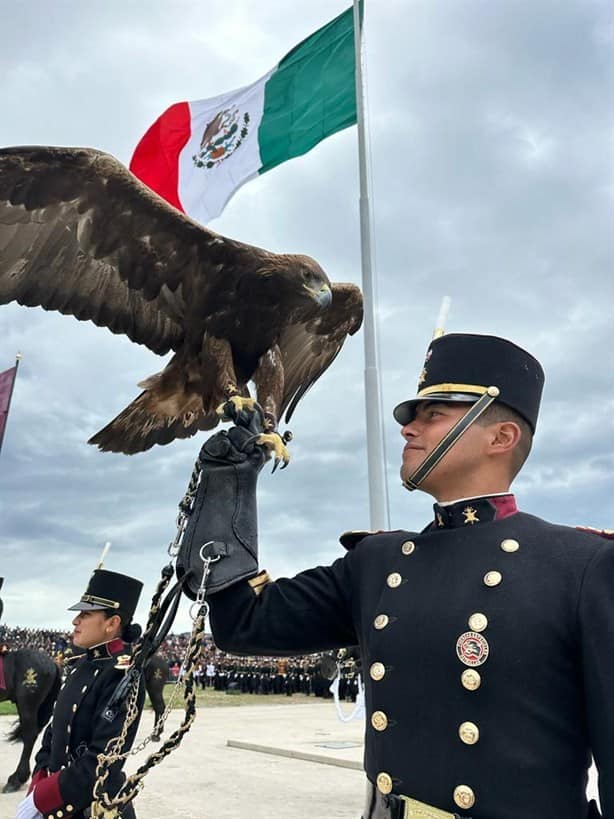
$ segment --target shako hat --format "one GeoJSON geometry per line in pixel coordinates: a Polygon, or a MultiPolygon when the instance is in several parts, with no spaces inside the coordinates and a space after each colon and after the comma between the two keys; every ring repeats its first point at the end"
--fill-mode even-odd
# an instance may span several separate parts
{"type": "Polygon", "coordinates": [[[419,378],[417,396],[398,404],[393,411],[395,419],[403,426],[414,419],[417,405],[424,401],[451,402],[475,402],[493,386],[499,389],[497,400],[519,413],[528,422],[534,433],[537,420],[544,381],[544,372],[539,362],[529,353],[508,340],[494,336],[471,334],[444,334],[433,340],[427,352],[423,370],[419,378]]]}
{"type": "Polygon", "coordinates": [[[67,610],[72,611],[116,610],[125,613],[129,622],[134,614],[143,585],[141,581],[126,575],[103,569],[96,569],[91,576],[86,590],[79,601],[67,610]]]}

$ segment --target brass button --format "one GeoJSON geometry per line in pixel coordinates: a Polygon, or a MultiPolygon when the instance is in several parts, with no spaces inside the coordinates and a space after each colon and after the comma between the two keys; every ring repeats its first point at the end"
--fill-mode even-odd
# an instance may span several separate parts
{"type": "Polygon", "coordinates": [[[384,731],[388,726],[388,719],[386,714],[382,711],[374,711],[371,717],[371,724],[374,729],[378,731],[384,731]]]}
{"type": "Polygon", "coordinates": [[[77,704],[73,704],[72,707],[72,712],[74,713],[76,712],[78,707],[77,704]]]}
{"type": "Polygon", "coordinates": [[[67,733],[70,734],[71,730],[71,725],[67,725],[67,733]]]}
{"type": "Polygon", "coordinates": [[[375,618],[374,623],[374,627],[379,630],[385,628],[389,623],[389,617],[385,614],[380,614],[375,618]]]}
{"type": "Polygon", "coordinates": [[[516,552],[520,547],[519,542],[513,539],[506,539],[501,542],[500,547],[504,552],[511,553],[516,552]]]}
{"type": "Polygon", "coordinates": [[[396,588],[401,585],[402,581],[402,577],[399,573],[395,572],[388,575],[387,580],[387,585],[391,588],[396,588]]]}
{"type": "Polygon", "coordinates": [[[85,693],[87,690],[88,686],[86,685],[84,685],[81,690],[81,693],[85,693]]]}
{"type": "Polygon", "coordinates": [[[68,744],[65,748],[65,752],[68,756],[70,749],[69,745],[68,744]]]}
{"type": "Polygon", "coordinates": [[[56,815],[58,819],[62,819],[63,815],[64,815],[62,810],[58,810],[56,814],[56,815]]]}
{"type": "Polygon", "coordinates": [[[479,728],[475,723],[467,721],[460,725],[458,730],[459,736],[463,743],[469,745],[473,745],[477,743],[479,739],[479,728]]]}
{"type": "Polygon", "coordinates": [[[486,616],[482,613],[477,612],[473,614],[469,617],[468,622],[469,628],[473,631],[478,632],[482,632],[487,628],[488,624],[488,620],[486,616]]]}
{"type": "Polygon", "coordinates": [[[72,812],[74,811],[74,807],[70,804],[69,803],[66,807],[67,811],[72,812]]]}
{"type": "Polygon", "coordinates": [[[387,772],[382,772],[377,775],[376,781],[377,787],[381,794],[389,794],[392,790],[393,785],[391,776],[387,772]]]}
{"type": "Polygon", "coordinates": [[[384,664],[380,662],[374,662],[370,667],[370,677],[374,680],[378,681],[382,679],[385,675],[386,671],[384,664]]]}
{"type": "Polygon", "coordinates": [[[498,571],[489,571],[484,577],[484,582],[486,586],[491,587],[497,586],[501,583],[502,579],[502,574],[498,571]]]}
{"type": "Polygon", "coordinates": [[[459,807],[465,809],[471,808],[475,803],[475,795],[472,789],[466,785],[460,785],[455,788],[453,796],[455,804],[459,807]]]}
{"type": "Polygon", "coordinates": [[[461,682],[463,687],[471,691],[477,690],[481,684],[481,677],[478,671],[471,669],[466,669],[461,675],[461,682]]]}
{"type": "Polygon", "coordinates": [[[410,555],[414,552],[415,548],[415,543],[412,541],[406,541],[401,545],[401,550],[404,555],[410,555]]]}

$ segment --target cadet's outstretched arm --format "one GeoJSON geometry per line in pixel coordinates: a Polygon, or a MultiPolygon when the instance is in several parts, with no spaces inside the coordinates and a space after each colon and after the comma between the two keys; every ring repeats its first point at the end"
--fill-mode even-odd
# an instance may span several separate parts
{"type": "Polygon", "coordinates": [[[203,558],[210,558],[207,594],[211,610],[211,622],[217,646],[235,653],[297,654],[343,646],[357,643],[354,625],[352,586],[352,552],[328,567],[319,567],[302,573],[295,578],[269,582],[267,575],[258,573],[256,482],[266,458],[265,450],[254,442],[254,431],[241,426],[235,426],[211,437],[203,446],[199,457],[203,472],[190,519],[183,539],[177,565],[180,576],[192,569],[185,591],[195,598],[203,575],[203,558]]]}

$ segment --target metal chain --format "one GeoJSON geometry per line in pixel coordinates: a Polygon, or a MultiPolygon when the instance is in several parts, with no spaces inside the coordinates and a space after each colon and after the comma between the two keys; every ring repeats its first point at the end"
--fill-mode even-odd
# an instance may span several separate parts
{"type": "MultiPolygon", "coordinates": [[[[193,724],[196,714],[196,697],[194,686],[193,672],[202,652],[205,633],[205,623],[209,608],[205,600],[207,582],[210,572],[210,564],[220,558],[205,558],[203,553],[206,543],[199,552],[203,562],[203,574],[195,602],[190,608],[193,626],[183,663],[169,702],[163,714],[154,726],[153,732],[133,750],[122,752],[130,727],[139,716],[138,699],[140,684],[140,674],[131,688],[123,726],[119,736],[112,738],[97,759],[96,780],[92,794],[91,819],[117,819],[121,814],[121,810],[138,795],[144,784],[142,780],[148,771],[178,747],[183,737],[193,724]],[[112,765],[144,749],[158,730],[164,727],[181,685],[184,689],[185,710],[182,723],[155,753],[151,754],[142,766],[124,782],[115,797],[111,798],[103,789],[112,765]]],[[[170,563],[162,569],[161,578],[153,596],[145,631],[135,647],[133,661],[141,654],[146,638],[151,633],[162,596],[174,574],[174,565],[193,506],[203,468],[196,460],[186,492],[180,503],[175,537],[168,547],[170,563]]]]}

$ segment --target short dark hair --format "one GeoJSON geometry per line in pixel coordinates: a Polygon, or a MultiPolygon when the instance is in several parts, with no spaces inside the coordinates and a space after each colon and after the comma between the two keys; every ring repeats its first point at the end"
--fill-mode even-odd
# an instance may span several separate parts
{"type": "Polygon", "coordinates": [[[480,426],[487,426],[494,423],[513,422],[519,427],[521,434],[520,440],[512,452],[511,466],[512,470],[511,478],[514,479],[520,471],[529,456],[532,447],[533,437],[533,432],[528,422],[517,412],[501,402],[495,401],[490,405],[476,421],[480,426]]]}

